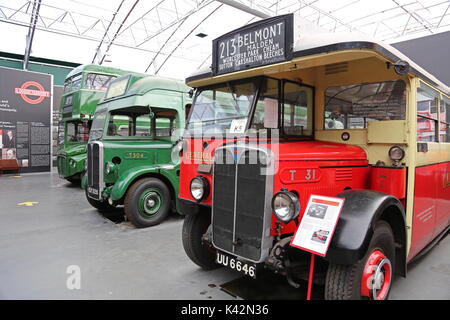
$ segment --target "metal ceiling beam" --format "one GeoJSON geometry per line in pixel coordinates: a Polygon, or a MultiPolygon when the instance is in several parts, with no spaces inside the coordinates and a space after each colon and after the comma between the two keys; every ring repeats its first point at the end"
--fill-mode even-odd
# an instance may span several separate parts
{"type": "MultiPolygon", "coordinates": [[[[165,26],[160,25],[160,29],[149,35],[142,41],[135,46],[139,47],[166,31],[175,26],[189,17],[200,10],[211,4],[215,0],[204,0],[196,3],[197,5],[194,9],[187,12],[182,15],[180,15],[179,11],[176,7],[175,15],[176,13],[176,19],[172,21],[168,21],[165,26]]],[[[145,26],[144,19],[145,15],[138,19],[132,24],[122,31],[121,34],[124,32],[134,24],[141,20],[145,26]]]]}
{"type": "Polygon", "coordinates": [[[178,44],[170,53],[163,62],[158,68],[155,73],[156,76],[164,65],[175,52],[188,37],[203,23],[208,19],[224,5],[222,4],[221,4],[217,7],[202,20],[193,28],[191,30],[178,44]]]}
{"type": "MultiPolygon", "coordinates": [[[[117,9],[113,14],[112,18],[106,29],[102,38],[100,41],[99,45],[98,45],[94,56],[92,60],[92,63],[94,63],[97,56],[100,52],[101,46],[103,43],[108,34],[108,32],[115,19],[117,14],[120,10],[125,0],[122,0],[117,9]]],[[[96,21],[95,25],[97,23],[96,21]]]]}
{"type": "Polygon", "coordinates": [[[247,5],[241,2],[233,0],[216,0],[214,1],[219,2],[235,8],[242,11],[253,15],[262,19],[266,19],[272,17],[273,15],[255,8],[247,5]]]}
{"type": "Polygon", "coordinates": [[[39,12],[42,0],[35,0],[33,4],[33,8],[31,16],[31,19],[29,27],[27,36],[26,37],[26,44],[24,56],[23,67],[24,70],[27,70],[33,41],[36,27],[36,24],[39,16],[39,12]]]}
{"type": "Polygon", "coordinates": [[[125,17],[117,30],[110,41],[109,42],[105,52],[102,57],[99,63],[101,65],[104,61],[111,47],[111,46],[117,37],[121,29],[132,12],[133,11],[140,0],[136,0],[135,2],[125,17]]]}

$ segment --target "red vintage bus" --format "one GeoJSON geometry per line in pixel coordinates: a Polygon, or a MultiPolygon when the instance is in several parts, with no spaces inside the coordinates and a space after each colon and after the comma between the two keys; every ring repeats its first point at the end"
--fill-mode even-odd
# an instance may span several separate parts
{"type": "MultiPolygon", "coordinates": [[[[286,15],[257,22],[221,36],[213,42],[212,67],[189,77],[186,84],[197,89],[182,144],[179,200],[182,213],[186,215],[183,227],[183,246],[191,260],[205,270],[225,265],[252,277],[257,277],[261,267],[286,276],[289,283],[297,287],[299,279],[308,279],[310,253],[289,245],[304,215],[311,195],[335,197],[345,200],[331,243],[325,256],[316,258],[314,282],[325,284],[325,299],[387,299],[395,273],[407,277],[407,264],[442,238],[450,228],[450,88],[391,46],[355,35],[321,34],[309,33],[294,15],[286,15]],[[427,104],[436,106],[433,114],[423,115],[420,105],[427,104]],[[431,123],[425,140],[421,123],[424,118],[431,123]]],[[[315,240],[326,241],[328,237],[320,236],[315,240]]]]}

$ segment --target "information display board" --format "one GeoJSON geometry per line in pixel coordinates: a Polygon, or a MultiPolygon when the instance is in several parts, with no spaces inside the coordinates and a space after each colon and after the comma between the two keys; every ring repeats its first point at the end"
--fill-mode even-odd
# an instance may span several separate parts
{"type": "Polygon", "coordinates": [[[290,60],[292,56],[293,34],[293,15],[289,14],[258,22],[249,25],[231,32],[218,38],[213,41],[213,63],[212,70],[215,75],[223,74],[290,60]]]}
{"type": "Polygon", "coordinates": [[[334,233],[344,202],[342,198],[327,197],[315,195],[311,195],[310,199],[301,222],[291,242],[291,246],[293,246],[320,256],[326,256],[327,251],[334,233]]]}
{"type": "Polygon", "coordinates": [[[52,75],[25,71],[14,69],[0,67],[0,141],[1,151],[0,158],[5,159],[17,159],[22,168],[22,172],[35,172],[50,171],[51,157],[51,128],[52,106],[52,75]]]}

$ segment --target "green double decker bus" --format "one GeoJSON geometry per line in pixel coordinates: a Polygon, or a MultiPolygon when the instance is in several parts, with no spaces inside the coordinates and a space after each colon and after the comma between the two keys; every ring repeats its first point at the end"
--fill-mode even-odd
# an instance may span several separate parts
{"type": "Polygon", "coordinates": [[[117,205],[123,205],[126,217],[137,227],[149,227],[160,223],[172,212],[177,211],[177,199],[179,179],[179,164],[177,160],[182,132],[185,126],[185,119],[192,102],[192,91],[182,81],[152,76],[142,76],[131,74],[112,81],[102,102],[98,104],[91,128],[87,152],[86,174],[83,178],[82,183],[88,202],[102,212],[113,211],[117,205]]]}
{"type": "Polygon", "coordinates": [[[67,75],[64,87],[64,91],[61,101],[61,122],[59,136],[59,148],[57,156],[57,166],[60,177],[71,182],[79,181],[84,169],[86,157],[86,146],[92,121],[97,105],[102,98],[111,81],[119,76],[130,73],[130,72],[110,67],[106,67],[97,65],[83,65],[74,69],[67,75]]]}

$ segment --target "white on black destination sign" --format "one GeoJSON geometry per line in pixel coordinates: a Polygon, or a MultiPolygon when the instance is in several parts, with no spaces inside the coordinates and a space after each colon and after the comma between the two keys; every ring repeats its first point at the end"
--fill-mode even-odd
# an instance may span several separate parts
{"type": "Polygon", "coordinates": [[[222,74],[285,61],[290,54],[290,50],[292,42],[292,15],[279,17],[265,20],[234,31],[215,40],[213,44],[214,68],[215,74],[222,74]]]}

